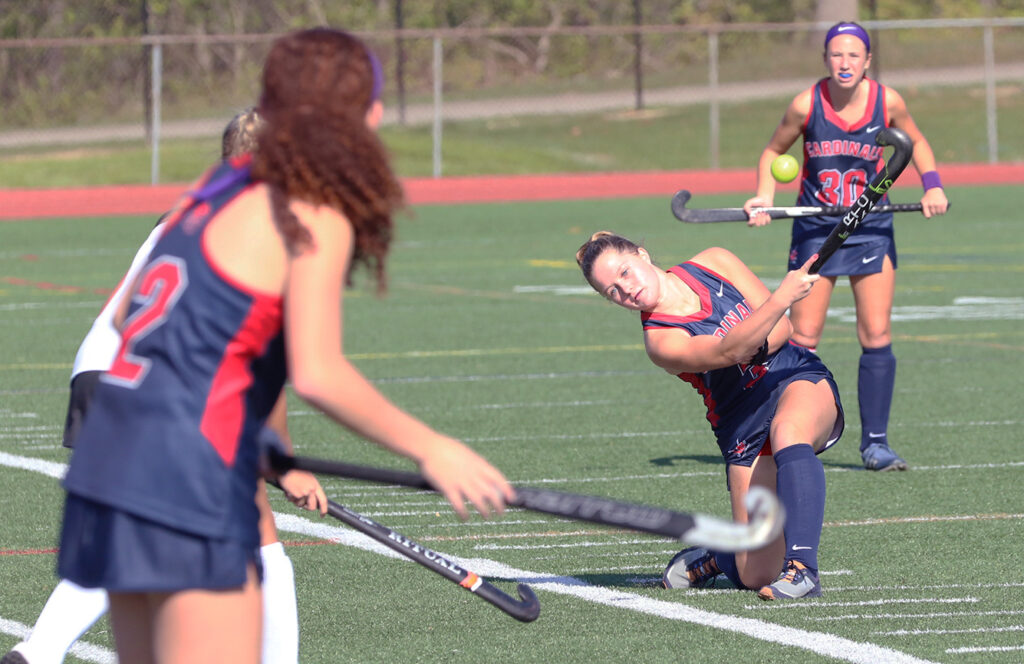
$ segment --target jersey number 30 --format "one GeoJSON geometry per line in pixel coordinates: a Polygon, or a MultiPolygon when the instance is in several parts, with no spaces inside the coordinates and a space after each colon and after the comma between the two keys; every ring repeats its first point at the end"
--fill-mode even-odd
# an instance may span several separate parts
{"type": "Polygon", "coordinates": [[[843,172],[836,169],[827,169],[819,172],[819,185],[818,199],[829,206],[850,206],[860,197],[868,180],[866,173],[863,169],[853,169],[843,172]]]}
{"type": "Polygon", "coordinates": [[[137,289],[131,298],[142,305],[124,322],[121,332],[122,343],[114,362],[104,378],[108,382],[131,388],[137,387],[146,375],[150,367],[150,360],[133,354],[137,343],[166,321],[168,313],[173,307],[188,283],[186,266],[180,258],[163,256],[152,263],[140,277],[137,289]]]}

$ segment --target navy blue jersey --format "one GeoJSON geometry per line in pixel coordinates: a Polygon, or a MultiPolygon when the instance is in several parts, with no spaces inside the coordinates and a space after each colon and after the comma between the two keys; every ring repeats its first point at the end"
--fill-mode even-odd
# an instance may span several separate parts
{"type": "Polygon", "coordinates": [[[122,333],[122,345],[109,371],[102,376],[80,433],[64,484],[69,492],[190,533],[258,544],[256,494],[258,475],[257,435],[281,391],[286,374],[282,330],[282,298],[277,294],[251,292],[218,270],[204,250],[203,234],[213,216],[251,184],[247,158],[223,163],[210,171],[166,225],[136,283],[122,333]]]}
{"type": "MultiPolygon", "coordinates": [[[[804,163],[797,206],[851,206],[859,197],[869,182],[883,168],[884,148],[875,142],[878,132],[889,125],[885,99],[885,87],[870,79],[866,79],[869,86],[868,101],[863,116],[851,124],[846,122],[835,112],[831,102],[826,78],[818,82],[812,90],[812,106],[803,128],[804,142],[804,163]]],[[[793,235],[795,239],[806,233],[820,232],[818,227],[825,226],[830,231],[842,217],[804,217],[794,220],[793,235]]],[[[869,234],[892,233],[892,213],[868,214],[856,235],[863,231],[869,234]]],[[[888,195],[879,200],[878,205],[889,204],[888,195]]]]}
{"type": "MultiPolygon", "coordinates": [[[[709,421],[727,461],[733,462],[746,456],[752,451],[755,457],[764,441],[764,432],[774,413],[774,405],[784,387],[794,380],[806,379],[815,382],[822,379],[831,380],[831,375],[817,356],[805,348],[791,344],[786,344],[759,365],[739,364],[697,373],[681,372],[678,377],[693,386],[703,397],[709,421]],[[762,432],[756,441],[755,432],[762,432]]],[[[641,315],[643,330],[682,329],[692,336],[709,335],[724,337],[732,328],[751,315],[754,309],[728,280],[709,269],[691,262],[668,269],[699,296],[702,309],[686,317],[646,312],[641,315]]]]}

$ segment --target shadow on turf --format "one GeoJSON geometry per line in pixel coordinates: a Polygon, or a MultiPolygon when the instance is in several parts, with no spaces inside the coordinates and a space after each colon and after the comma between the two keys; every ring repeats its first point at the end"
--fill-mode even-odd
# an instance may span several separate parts
{"type": "Polygon", "coordinates": [[[722,457],[719,455],[712,455],[692,454],[690,455],[677,455],[653,458],[648,461],[653,465],[662,468],[667,468],[676,466],[678,462],[693,462],[717,465],[722,465],[722,457]]]}
{"type": "MultiPolygon", "coordinates": [[[[652,465],[661,468],[670,468],[683,464],[680,462],[692,462],[722,466],[722,456],[710,455],[692,454],[690,455],[677,455],[653,458],[648,461],[652,465]]],[[[855,463],[842,463],[830,462],[822,458],[823,465],[827,468],[854,470],[864,470],[863,465],[855,463]]]]}
{"type": "MultiPolygon", "coordinates": [[[[655,588],[666,592],[670,592],[662,586],[661,569],[653,568],[648,572],[640,571],[629,574],[618,573],[614,574],[607,573],[577,574],[571,576],[576,579],[595,586],[620,588],[624,589],[655,588]]],[[[731,589],[735,586],[723,576],[716,580],[715,589],[731,589]]],[[[682,591],[671,591],[674,592],[699,592],[698,589],[682,591]]]]}

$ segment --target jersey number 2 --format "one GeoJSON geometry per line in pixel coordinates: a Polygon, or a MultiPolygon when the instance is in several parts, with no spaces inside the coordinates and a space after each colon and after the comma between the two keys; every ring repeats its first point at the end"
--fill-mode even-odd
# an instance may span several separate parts
{"type": "Polygon", "coordinates": [[[133,300],[141,302],[141,306],[125,321],[121,331],[122,341],[119,351],[105,378],[109,382],[132,388],[137,387],[150,369],[150,360],[133,354],[136,344],[164,322],[169,311],[175,304],[188,283],[187,272],[184,262],[179,258],[163,256],[149,266],[141,276],[133,300]]]}

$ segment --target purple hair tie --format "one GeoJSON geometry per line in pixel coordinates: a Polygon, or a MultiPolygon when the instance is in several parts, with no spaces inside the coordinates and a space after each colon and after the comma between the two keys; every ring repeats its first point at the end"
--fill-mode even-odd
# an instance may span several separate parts
{"type": "Polygon", "coordinates": [[[370,62],[373,78],[373,82],[371,98],[371,104],[381,98],[384,84],[384,76],[382,66],[379,59],[371,49],[367,45],[366,50],[370,62]]]}
{"type": "Polygon", "coordinates": [[[829,42],[835,37],[839,35],[849,35],[854,36],[861,40],[864,44],[868,53],[872,52],[871,51],[870,39],[867,32],[859,25],[855,23],[846,22],[836,24],[830,28],[825,37],[824,44],[825,49],[827,50],[829,42]]]}

